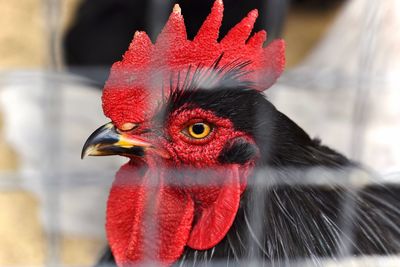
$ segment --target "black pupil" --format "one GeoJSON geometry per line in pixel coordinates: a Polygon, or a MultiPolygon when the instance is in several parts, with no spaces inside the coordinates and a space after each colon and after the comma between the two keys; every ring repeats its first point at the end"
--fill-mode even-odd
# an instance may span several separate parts
{"type": "Polygon", "coordinates": [[[198,124],[194,124],[192,128],[193,133],[197,134],[195,135],[199,135],[203,133],[204,133],[205,129],[204,125],[201,123],[196,123],[198,124]]]}

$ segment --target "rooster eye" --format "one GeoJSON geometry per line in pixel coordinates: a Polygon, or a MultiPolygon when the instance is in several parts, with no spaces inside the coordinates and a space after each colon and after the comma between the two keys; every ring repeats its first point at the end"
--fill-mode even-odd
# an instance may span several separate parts
{"type": "Polygon", "coordinates": [[[196,123],[189,125],[187,129],[188,131],[189,136],[196,139],[202,139],[208,136],[211,132],[211,126],[208,124],[201,122],[197,123],[196,123]]]}

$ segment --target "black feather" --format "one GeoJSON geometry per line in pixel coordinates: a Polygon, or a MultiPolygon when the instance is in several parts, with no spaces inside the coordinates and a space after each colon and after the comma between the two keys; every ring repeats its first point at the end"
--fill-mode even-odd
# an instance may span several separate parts
{"type": "Polygon", "coordinates": [[[254,158],[257,154],[257,148],[252,144],[241,138],[240,138],[233,140],[233,142],[226,144],[222,151],[218,157],[218,161],[223,164],[227,163],[230,164],[235,163],[240,164],[244,164],[254,158]]]}
{"type": "Polygon", "coordinates": [[[194,90],[179,90],[171,95],[170,99],[166,104],[167,114],[182,107],[189,108],[200,108],[213,111],[217,116],[230,119],[236,129],[246,132],[255,139],[255,146],[241,139],[234,140],[225,147],[219,157],[220,163],[236,163],[243,164],[254,157],[255,153],[260,154],[255,173],[242,197],[239,210],[233,225],[224,239],[212,249],[200,251],[187,248],[176,266],[202,266],[208,263],[224,263],[224,265],[238,265],[242,261],[260,261],[281,266],[297,261],[309,261],[313,264],[318,265],[322,256],[338,258],[354,255],[373,254],[383,255],[400,252],[400,186],[395,184],[380,185],[376,184],[357,186],[348,182],[358,178],[361,180],[370,175],[358,165],[337,152],[321,144],[319,140],[310,138],[300,127],[279,111],[261,93],[242,83],[233,88],[214,88],[213,90],[198,88],[194,90]]]}

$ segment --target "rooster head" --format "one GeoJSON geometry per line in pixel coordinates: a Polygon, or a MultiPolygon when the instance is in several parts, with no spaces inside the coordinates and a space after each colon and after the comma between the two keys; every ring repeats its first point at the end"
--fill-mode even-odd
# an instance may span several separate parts
{"type": "Polygon", "coordinates": [[[81,156],[123,155],[130,159],[117,173],[108,199],[106,225],[107,237],[116,262],[121,266],[144,261],[155,261],[170,264],[179,259],[186,247],[197,250],[210,249],[224,238],[232,225],[239,207],[241,197],[260,152],[250,130],[255,109],[250,107],[256,103],[261,91],[271,86],[283,71],[284,63],[284,44],[282,40],[277,40],[264,47],[267,32],[261,31],[250,36],[257,14],[257,9],[252,11],[219,41],[219,29],[222,21],[223,5],[222,0],[216,0],[208,16],[193,40],[188,40],[182,15],[179,6],[175,6],[165,26],[154,45],[145,32],[136,32],[130,47],[121,60],[113,65],[102,96],[104,114],[112,120],[94,132],[85,143],[81,156]]]}

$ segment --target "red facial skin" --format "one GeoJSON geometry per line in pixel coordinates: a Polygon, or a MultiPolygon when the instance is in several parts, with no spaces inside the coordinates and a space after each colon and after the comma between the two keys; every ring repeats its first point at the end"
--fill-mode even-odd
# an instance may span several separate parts
{"type": "Polygon", "coordinates": [[[237,138],[244,138],[251,142],[251,138],[244,133],[236,130],[228,119],[218,117],[210,111],[199,109],[186,109],[182,107],[171,114],[166,124],[164,134],[160,136],[142,132],[147,127],[160,128],[149,121],[141,124],[128,134],[156,144],[169,153],[170,159],[166,160],[153,153],[148,154],[143,161],[135,158],[119,170],[110,193],[107,211],[107,236],[117,263],[123,265],[146,261],[155,261],[170,264],[177,260],[181,255],[185,246],[201,250],[208,249],[219,243],[230,229],[239,207],[240,197],[246,186],[246,179],[252,170],[254,160],[244,165],[232,164],[220,164],[217,159],[225,145],[237,138]],[[196,139],[189,137],[185,131],[188,125],[197,122],[205,122],[212,126],[211,132],[205,139],[196,139]]]}

